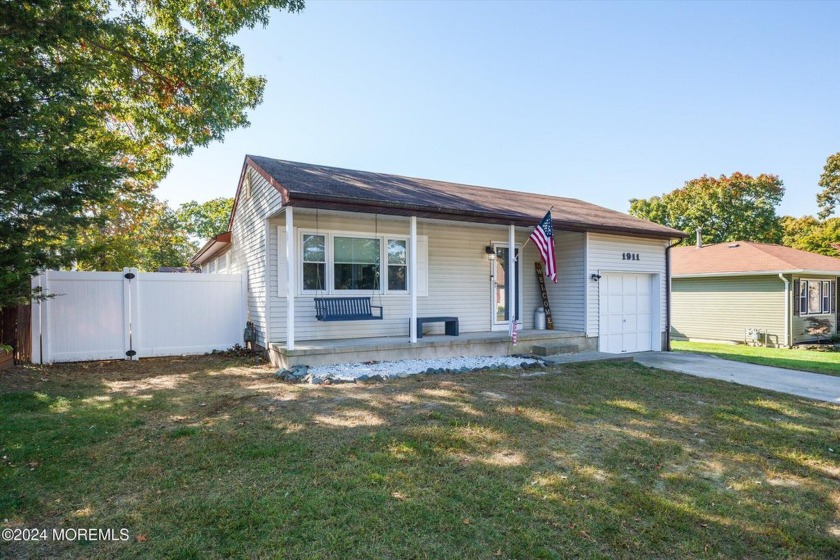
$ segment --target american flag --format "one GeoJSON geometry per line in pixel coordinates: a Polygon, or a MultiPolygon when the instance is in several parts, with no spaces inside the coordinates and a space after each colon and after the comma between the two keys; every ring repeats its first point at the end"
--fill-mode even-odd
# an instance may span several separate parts
{"type": "Polygon", "coordinates": [[[557,281],[553,227],[550,211],[548,211],[545,216],[532,233],[530,237],[538,249],[545,264],[546,268],[545,274],[552,279],[555,284],[557,281]]]}

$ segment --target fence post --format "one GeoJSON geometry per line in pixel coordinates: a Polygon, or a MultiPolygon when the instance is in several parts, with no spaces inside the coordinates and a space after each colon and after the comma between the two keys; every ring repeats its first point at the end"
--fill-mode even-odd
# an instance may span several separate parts
{"type": "Polygon", "coordinates": [[[132,360],[136,354],[134,336],[137,331],[136,326],[136,269],[128,268],[123,268],[123,314],[124,336],[124,351],[127,360],[132,360]]]}
{"type": "MultiPolygon", "coordinates": [[[[40,363],[52,364],[50,321],[51,323],[49,299],[42,299],[40,303],[40,335],[41,345],[40,343],[41,358],[40,363]]],[[[47,295],[50,293],[50,270],[44,270],[40,279],[41,295],[47,295]]]]}
{"type": "MultiPolygon", "coordinates": [[[[41,301],[33,301],[31,307],[31,319],[30,323],[31,335],[31,359],[33,364],[39,363],[43,364],[41,347],[42,341],[41,334],[41,301]]],[[[33,291],[41,286],[41,271],[31,278],[31,287],[33,291]]]]}

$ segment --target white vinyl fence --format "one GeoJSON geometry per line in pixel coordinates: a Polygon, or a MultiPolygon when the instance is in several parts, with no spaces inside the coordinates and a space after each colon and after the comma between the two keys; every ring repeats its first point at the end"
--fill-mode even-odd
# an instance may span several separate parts
{"type": "Polygon", "coordinates": [[[205,353],[215,349],[222,350],[241,342],[245,322],[246,285],[243,274],[139,273],[133,268],[121,272],[78,272],[46,271],[32,280],[33,287],[40,287],[45,294],[56,296],[32,305],[32,363],[45,363],[113,359],[134,359],[146,357],[205,353]]]}

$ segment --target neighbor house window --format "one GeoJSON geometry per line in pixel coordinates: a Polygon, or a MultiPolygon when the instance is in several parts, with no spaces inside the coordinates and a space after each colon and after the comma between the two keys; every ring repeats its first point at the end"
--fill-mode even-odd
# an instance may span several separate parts
{"type": "Polygon", "coordinates": [[[325,236],[321,235],[304,234],[303,239],[303,290],[325,290],[326,286],[326,249],[325,236]]]}
{"type": "Polygon", "coordinates": [[[363,238],[334,236],[333,241],[333,256],[334,290],[379,290],[380,284],[380,274],[381,240],[374,238],[363,238]]]}
{"type": "Polygon", "coordinates": [[[799,280],[799,292],[797,295],[797,303],[799,315],[829,314],[833,312],[834,302],[834,290],[835,283],[831,281],[805,280],[799,280]]]}
{"type": "Polygon", "coordinates": [[[387,243],[388,283],[388,291],[407,291],[407,244],[406,240],[389,239],[387,243]]]}

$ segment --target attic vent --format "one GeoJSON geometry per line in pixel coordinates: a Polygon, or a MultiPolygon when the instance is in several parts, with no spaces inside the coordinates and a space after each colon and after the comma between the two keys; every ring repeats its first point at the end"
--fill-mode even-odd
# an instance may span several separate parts
{"type": "Polygon", "coordinates": [[[728,248],[736,248],[740,246],[740,244],[738,243],[728,244],[728,248]]]}

